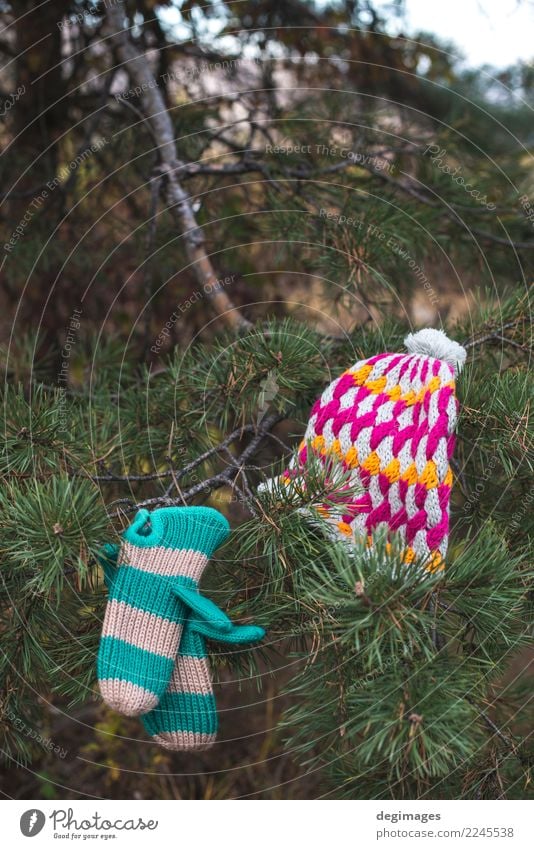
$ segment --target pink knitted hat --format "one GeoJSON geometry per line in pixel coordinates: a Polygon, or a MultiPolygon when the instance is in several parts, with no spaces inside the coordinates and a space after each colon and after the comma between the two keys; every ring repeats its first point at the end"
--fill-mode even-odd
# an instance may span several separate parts
{"type": "Polygon", "coordinates": [[[282,475],[282,481],[289,484],[299,473],[311,452],[324,462],[339,462],[345,470],[350,470],[349,488],[360,493],[341,503],[326,504],[318,509],[332,528],[333,534],[350,542],[355,539],[370,539],[375,529],[384,526],[399,533],[406,543],[405,560],[409,563],[418,558],[431,571],[442,570],[448,542],[450,493],[453,478],[450,463],[454,448],[458,406],[455,391],[455,379],[465,361],[467,351],[439,330],[424,329],[404,339],[408,354],[383,353],[358,362],[328,386],[313,406],[303,441],[299,447],[298,460],[282,475]]]}

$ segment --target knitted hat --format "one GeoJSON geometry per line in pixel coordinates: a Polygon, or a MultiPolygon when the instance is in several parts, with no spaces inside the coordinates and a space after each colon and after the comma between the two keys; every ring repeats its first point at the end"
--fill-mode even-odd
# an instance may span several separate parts
{"type": "Polygon", "coordinates": [[[455,377],[466,360],[466,351],[439,330],[424,329],[404,339],[408,354],[382,353],[358,362],[328,386],[313,406],[304,439],[299,447],[298,460],[281,478],[288,485],[299,473],[311,452],[324,463],[339,462],[345,470],[350,470],[349,481],[352,494],[346,501],[326,504],[318,510],[332,528],[332,534],[349,542],[362,538],[369,540],[376,529],[384,526],[399,533],[406,543],[405,560],[409,563],[417,558],[430,571],[442,570],[448,542],[450,493],[453,478],[450,463],[454,448],[458,406],[455,394],[455,377]]]}

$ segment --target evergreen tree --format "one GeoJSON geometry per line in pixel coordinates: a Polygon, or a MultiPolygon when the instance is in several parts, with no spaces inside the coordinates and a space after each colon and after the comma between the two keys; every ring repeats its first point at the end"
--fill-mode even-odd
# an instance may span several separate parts
{"type": "MultiPolygon", "coordinates": [[[[142,732],[95,703],[95,662],[106,593],[97,555],[104,541],[114,541],[139,507],[208,503],[231,517],[234,531],[205,576],[204,589],[231,617],[255,621],[269,632],[263,648],[234,651],[212,644],[218,680],[252,680],[261,695],[284,704],[269,746],[298,765],[295,774],[314,795],[338,798],[524,798],[532,795],[528,655],[532,619],[533,407],[531,311],[527,271],[534,243],[525,200],[530,190],[524,159],[525,108],[497,99],[476,80],[455,75],[435,44],[419,45],[389,38],[376,14],[367,39],[363,16],[346,29],[348,3],[314,9],[312,4],[226,4],[226,25],[219,39],[201,33],[191,44],[172,43],[151,3],[106,4],[91,18],[84,3],[61,4],[61,15],[85,15],[76,32],[91,45],[103,26],[109,45],[100,105],[84,115],[85,135],[74,125],[69,142],[53,142],[60,159],[100,142],[32,215],[29,229],[14,244],[2,273],[8,299],[20,305],[10,342],[1,349],[5,378],[1,408],[0,501],[0,656],[2,752],[10,765],[38,763],[56,716],[88,717],[100,733],[84,742],[83,757],[119,770],[166,770],[169,756],[125,753],[121,737],[142,732]],[[312,403],[331,379],[362,357],[400,349],[412,322],[416,294],[470,355],[457,387],[461,405],[454,473],[451,538],[446,571],[430,575],[418,563],[405,567],[398,542],[376,535],[374,548],[349,553],[309,522],[301,510],[332,496],[347,483],[310,464],[306,490],[290,498],[280,486],[258,495],[258,484],[285,468],[303,433],[312,403]],[[262,93],[240,95],[247,119],[223,119],[235,95],[208,96],[209,79],[188,69],[227,60],[237,88],[254,70],[242,58],[256,45],[262,93]],[[291,315],[291,292],[285,300],[258,271],[299,270],[320,287],[330,331],[315,319],[319,307],[291,315]],[[33,334],[21,326],[38,273],[55,300],[32,294],[30,314],[42,307],[43,329],[33,334]],[[366,59],[386,55],[390,72],[364,70],[366,90],[357,87],[355,64],[366,59]],[[280,83],[268,84],[282,71],[302,87],[302,95],[280,99],[280,83]],[[470,312],[456,319],[448,313],[465,276],[470,312]],[[292,60],[326,55],[329,90],[319,90],[315,64],[292,60]],[[403,77],[425,54],[430,64],[426,76],[403,77]],[[111,97],[118,63],[123,69],[122,98],[111,97]],[[307,30],[271,30],[300,21],[305,9],[307,30]],[[106,215],[113,227],[101,225],[103,185],[108,195],[106,215]],[[120,33],[126,12],[137,25],[120,33]],[[150,46],[159,58],[150,65],[143,51],[150,46]],[[112,294],[119,304],[105,320],[112,294]],[[240,44],[228,34],[241,24],[240,44]]],[[[195,795],[206,789],[152,785],[144,793],[195,795]]],[[[48,767],[39,773],[50,794],[65,779],[48,767]]],[[[184,26],[207,22],[194,2],[183,13],[184,26]]],[[[87,61],[71,67],[83,86],[95,68],[87,61]]],[[[19,212],[26,202],[8,182],[7,198],[19,212]]],[[[3,168],[18,168],[27,151],[14,149],[3,168]]],[[[82,103],[68,86],[64,101],[74,114],[82,103]]],[[[529,98],[532,82],[525,73],[518,84],[529,98]]],[[[20,220],[10,212],[8,237],[20,220]]]]}
{"type": "Polygon", "coordinates": [[[292,705],[282,717],[282,738],[309,771],[324,766],[324,792],[340,797],[520,797],[528,791],[531,752],[527,736],[519,731],[528,707],[523,673],[502,686],[502,674],[529,638],[531,577],[532,385],[527,378],[525,358],[530,332],[522,301],[506,304],[511,319],[503,342],[501,317],[484,316],[468,343],[472,358],[459,384],[462,407],[453,512],[454,528],[446,572],[433,575],[403,563],[400,549],[378,538],[371,555],[362,549],[353,557],[306,521],[299,508],[325,500],[325,474],[311,467],[298,501],[279,490],[255,496],[256,485],[271,468],[271,444],[280,447],[279,422],[289,419],[291,433],[301,434],[311,400],[329,377],[327,369],[400,345],[401,325],[385,334],[358,329],[343,340],[325,340],[297,322],[275,321],[239,337],[229,336],[175,354],[157,376],[128,365],[105,343],[86,353],[92,384],[78,393],[63,394],[36,381],[5,387],[1,491],[3,732],[5,752],[16,760],[31,755],[31,738],[10,717],[38,727],[43,708],[34,697],[71,706],[89,699],[94,688],[94,666],[105,595],[95,555],[104,540],[115,536],[137,507],[206,502],[224,510],[233,498],[254,515],[234,530],[205,589],[236,618],[251,616],[269,630],[265,649],[220,655],[217,669],[231,667],[232,676],[261,676],[258,663],[271,664],[271,654],[281,652],[295,669],[287,689],[292,705]],[[275,369],[278,391],[258,423],[256,415],[264,377],[275,369]]]}

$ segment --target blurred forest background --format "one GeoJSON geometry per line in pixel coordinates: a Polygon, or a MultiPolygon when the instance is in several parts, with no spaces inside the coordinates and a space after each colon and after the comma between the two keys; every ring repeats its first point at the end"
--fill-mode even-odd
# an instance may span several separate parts
{"type": "MultiPolygon", "coordinates": [[[[403,31],[403,1],[188,0],[0,1],[1,228],[0,337],[3,372],[0,550],[2,554],[1,661],[2,792],[20,798],[184,798],[360,796],[522,796],[530,787],[528,614],[532,500],[532,412],[530,289],[534,251],[534,70],[529,62],[473,69],[440,34],[439,11],[433,33],[403,31]],[[451,728],[477,727],[456,749],[430,733],[415,757],[410,746],[367,745],[361,751],[369,781],[347,740],[366,738],[365,721],[339,740],[347,698],[343,688],[336,708],[286,689],[328,640],[328,624],[303,637],[301,602],[314,583],[288,584],[277,571],[294,556],[278,542],[268,566],[260,565],[270,544],[251,518],[252,488],[301,437],[311,403],[330,379],[360,357],[401,346],[406,329],[443,325],[471,355],[463,392],[452,553],[460,559],[451,590],[472,570],[485,576],[472,599],[467,592],[462,633],[441,627],[470,659],[469,675],[489,663],[496,676],[456,718],[457,693],[436,693],[434,706],[451,703],[451,728]],[[105,595],[93,554],[131,518],[135,503],[166,504],[170,498],[218,506],[238,529],[222,560],[223,581],[211,579],[218,603],[270,627],[274,641],[263,651],[216,658],[223,741],[213,751],[194,756],[172,755],[147,744],[137,724],[105,709],[94,695],[94,660],[105,595]],[[478,633],[497,628],[501,610],[514,610],[488,655],[476,645],[478,633]],[[462,541],[472,534],[476,551],[468,567],[462,541]],[[309,731],[298,705],[322,720],[309,731]],[[236,566],[251,562],[249,588],[236,566]]],[[[360,689],[354,715],[374,709],[364,702],[389,681],[385,674],[360,689]]],[[[328,652],[311,674],[328,676],[328,652]]]]}

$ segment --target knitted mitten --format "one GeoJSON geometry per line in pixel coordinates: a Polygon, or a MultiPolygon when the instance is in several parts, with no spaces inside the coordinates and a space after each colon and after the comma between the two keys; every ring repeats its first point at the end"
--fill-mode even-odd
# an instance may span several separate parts
{"type": "Polygon", "coordinates": [[[193,609],[185,624],[183,636],[169,686],[157,707],[141,719],[146,730],[154,740],[166,748],[176,750],[200,750],[208,748],[215,742],[218,726],[218,717],[204,637],[231,644],[239,644],[256,642],[262,639],[265,633],[262,628],[255,626],[235,626],[229,621],[232,630],[226,630],[193,609]]]}
{"type": "MultiPolygon", "coordinates": [[[[405,343],[408,353],[382,353],[356,363],[327,387],[313,407],[297,460],[282,476],[281,482],[290,489],[292,481],[301,481],[308,458],[312,455],[324,464],[337,464],[348,473],[353,489],[362,493],[348,499],[322,505],[320,512],[334,538],[344,540],[349,546],[360,540],[372,542],[372,534],[379,526],[397,532],[406,542],[405,559],[408,564],[417,559],[430,571],[443,570],[448,541],[450,492],[453,478],[450,464],[454,448],[458,405],[455,392],[455,379],[466,359],[466,351],[439,330],[426,329],[407,336],[405,343]]],[[[271,480],[261,487],[273,487],[271,480]]]]}
{"type": "MultiPolygon", "coordinates": [[[[126,715],[133,716],[147,713],[157,705],[168,685],[182,634],[187,608],[177,590],[195,590],[210,556],[229,534],[228,521],[216,510],[204,507],[178,507],[155,510],[151,513],[142,509],[124,534],[118,558],[119,564],[110,590],[98,655],[97,670],[101,694],[109,706],[126,715]]],[[[219,627],[226,628],[225,614],[219,613],[219,627]]]]}
{"type": "MultiPolygon", "coordinates": [[[[218,717],[205,644],[205,637],[232,644],[241,644],[260,641],[265,633],[262,628],[254,626],[235,626],[221,610],[197,593],[184,588],[176,590],[190,610],[184,622],[182,638],[168,688],[156,708],[142,717],[143,725],[154,741],[168,749],[179,750],[200,750],[210,747],[215,741],[218,725],[218,717]]],[[[107,545],[102,553],[101,560],[107,586],[111,587],[115,579],[118,546],[107,545]]]]}

